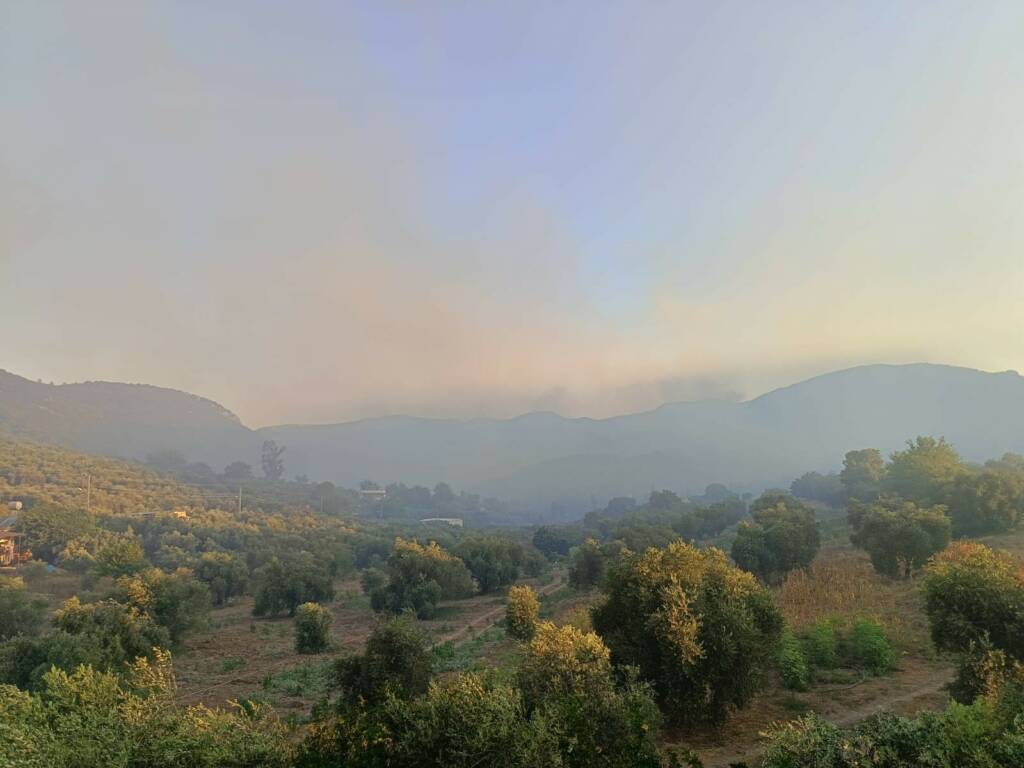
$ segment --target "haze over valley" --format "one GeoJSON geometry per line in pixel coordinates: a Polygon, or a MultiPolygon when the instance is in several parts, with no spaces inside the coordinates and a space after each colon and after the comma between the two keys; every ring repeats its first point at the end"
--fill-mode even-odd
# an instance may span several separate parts
{"type": "Polygon", "coordinates": [[[943,435],[955,443],[967,459],[980,460],[1009,451],[1024,451],[1024,378],[1014,372],[988,373],[957,367],[918,364],[865,366],[832,373],[776,390],[748,402],[710,401],[668,403],[652,411],[605,419],[568,419],[549,412],[530,413],[511,419],[432,419],[395,415],[340,424],[248,428],[224,406],[194,395],[148,386],[102,383],[53,386],[25,380],[10,373],[0,374],[0,431],[78,449],[142,461],[151,453],[169,450],[219,469],[236,460],[258,466],[262,442],[272,439],[286,448],[287,476],[302,475],[354,488],[363,480],[431,485],[441,482],[508,501],[531,520],[557,509],[560,516],[580,515],[616,496],[644,497],[663,487],[686,495],[700,493],[708,483],[717,482],[742,492],[781,487],[805,470],[836,471],[848,446],[872,446],[888,453],[901,447],[909,434],[943,435]]]}

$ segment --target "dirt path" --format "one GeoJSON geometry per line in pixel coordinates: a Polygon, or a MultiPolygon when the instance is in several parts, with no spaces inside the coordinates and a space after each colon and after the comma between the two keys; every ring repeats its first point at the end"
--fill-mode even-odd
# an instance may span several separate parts
{"type": "MultiPolygon", "coordinates": [[[[255,619],[251,616],[252,599],[246,598],[215,613],[216,628],[188,640],[188,652],[175,658],[179,701],[187,705],[202,702],[219,706],[225,701],[259,691],[265,679],[302,665],[326,660],[362,649],[378,618],[368,607],[347,607],[342,600],[330,606],[334,619],[331,631],[332,651],[317,657],[297,655],[294,650],[293,623],[289,618],[255,619]]],[[[447,642],[460,643],[488,629],[504,619],[504,601],[492,595],[479,595],[468,599],[444,603],[441,607],[457,607],[462,616],[451,621],[465,621],[458,629],[438,633],[450,620],[436,619],[419,623],[425,630],[433,635],[433,647],[447,642]],[[491,607],[497,599],[502,605],[491,607]]],[[[540,595],[552,594],[565,584],[565,572],[556,569],[550,584],[538,587],[532,579],[521,583],[533,585],[540,595]]],[[[310,703],[302,697],[282,697],[276,705],[280,711],[306,711],[310,703]]],[[[338,585],[339,594],[347,592],[358,594],[361,588],[355,580],[338,585]]]]}
{"type": "MultiPolygon", "coordinates": [[[[952,679],[954,671],[951,666],[912,663],[894,676],[868,679],[851,686],[821,686],[805,695],[806,702],[813,711],[842,728],[852,727],[878,712],[889,711],[904,715],[912,715],[924,710],[941,709],[949,699],[944,688],[952,679]]],[[[771,718],[775,709],[761,702],[760,712],[740,713],[725,728],[718,738],[719,744],[693,745],[706,768],[728,768],[731,764],[745,762],[753,767],[763,751],[760,734],[774,722],[783,722],[794,718],[793,713],[771,718]]]]}
{"type": "MultiPolygon", "coordinates": [[[[487,630],[504,619],[506,607],[502,606],[471,620],[466,626],[435,638],[434,647],[442,645],[447,642],[455,643],[487,630]]],[[[565,577],[563,571],[555,571],[553,581],[542,587],[535,587],[535,591],[540,595],[552,594],[565,584],[565,577]]]]}

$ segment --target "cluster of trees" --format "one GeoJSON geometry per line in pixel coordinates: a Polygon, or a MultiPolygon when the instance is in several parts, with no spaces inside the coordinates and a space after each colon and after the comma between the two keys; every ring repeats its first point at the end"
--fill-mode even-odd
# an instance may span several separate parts
{"type": "Polygon", "coordinates": [[[231,712],[199,706],[184,708],[175,701],[175,687],[169,655],[157,650],[151,659],[134,658],[122,676],[90,666],[78,666],[70,673],[55,667],[42,675],[33,693],[10,685],[0,685],[0,742],[6,764],[30,768],[77,768],[81,766],[149,766],[153,768],[191,768],[197,766],[288,768],[293,751],[284,728],[255,705],[231,712]]]}
{"type": "Polygon", "coordinates": [[[767,492],[752,503],[750,510],[752,521],[740,524],[730,553],[737,565],[766,581],[779,581],[791,570],[809,567],[820,547],[820,533],[814,510],[787,493],[767,492]]]}
{"type": "Polygon", "coordinates": [[[420,619],[432,616],[438,602],[443,599],[456,599],[467,597],[476,591],[476,585],[471,574],[464,561],[432,541],[425,546],[414,540],[406,540],[399,537],[395,541],[394,547],[386,563],[387,581],[363,579],[364,590],[368,586],[371,603],[375,610],[386,610],[397,614],[411,609],[420,619]]]}
{"type": "Polygon", "coordinates": [[[253,575],[255,582],[253,616],[278,616],[284,613],[294,617],[297,609],[302,603],[332,601],[335,595],[332,577],[328,569],[311,554],[306,551],[284,556],[281,560],[275,557],[253,575]]]}
{"type": "Polygon", "coordinates": [[[930,557],[946,547],[950,543],[952,525],[943,506],[921,507],[911,501],[890,497],[868,504],[851,501],[848,514],[852,543],[868,552],[873,565],[878,572],[893,578],[907,578],[915,571],[923,567],[930,557]]]}
{"type": "Polygon", "coordinates": [[[196,490],[165,476],[131,463],[83,454],[56,447],[0,438],[0,499],[20,499],[27,508],[41,504],[55,505],[64,508],[123,514],[194,507],[203,504],[201,494],[196,490]]]}
{"type": "Polygon", "coordinates": [[[964,462],[950,443],[941,438],[920,437],[908,442],[905,450],[894,452],[887,464],[875,448],[847,452],[840,478],[849,499],[869,504],[883,497],[897,497],[924,507],[944,506],[952,521],[952,534],[957,537],[1005,532],[1016,526],[1024,513],[1024,457],[1012,453],[979,466],[964,462]]]}
{"type": "Polygon", "coordinates": [[[181,643],[187,633],[204,625],[210,612],[209,590],[185,571],[170,573],[151,568],[132,575],[121,576],[102,599],[83,603],[77,596],[69,598],[54,614],[49,632],[43,620],[44,602],[29,596],[22,582],[12,580],[0,586],[0,601],[11,605],[14,619],[3,633],[0,645],[0,683],[12,684],[27,690],[38,690],[47,671],[53,666],[69,672],[83,664],[101,672],[116,671],[137,657],[153,658],[154,650],[170,648],[181,643]]]}
{"type": "Polygon", "coordinates": [[[658,747],[659,715],[649,687],[627,674],[621,681],[614,673],[609,650],[595,634],[547,623],[539,624],[524,649],[523,660],[511,678],[467,673],[432,679],[430,654],[424,636],[403,620],[384,623],[371,635],[363,654],[341,660],[335,666],[335,687],[338,693],[331,712],[317,722],[299,748],[296,763],[300,768],[335,766],[448,766],[455,768],[498,764],[512,768],[538,768],[555,765],[576,768],[593,766],[654,768],[668,765],[670,758],[658,747]]]}
{"type": "Polygon", "coordinates": [[[481,593],[488,593],[513,583],[524,573],[535,576],[543,570],[545,563],[539,553],[527,551],[521,544],[507,537],[491,535],[492,536],[473,536],[462,541],[454,548],[454,552],[466,565],[477,584],[481,593]]]}
{"type": "Polygon", "coordinates": [[[420,618],[432,617],[438,601],[468,597],[477,592],[488,593],[512,584],[523,574],[538,576],[546,566],[546,561],[538,551],[507,536],[495,535],[473,535],[460,541],[449,550],[432,540],[426,545],[398,536],[383,569],[371,568],[364,570],[361,579],[363,590],[369,597],[375,610],[399,614],[410,609],[420,618]]]}
{"type": "Polygon", "coordinates": [[[848,500],[848,514],[853,543],[869,552],[877,571],[893,577],[907,576],[924,566],[928,559],[947,545],[952,537],[973,536],[1005,532],[1017,526],[1024,515],[1024,457],[1010,453],[979,466],[965,463],[945,439],[920,437],[908,442],[905,450],[894,452],[887,464],[877,449],[863,449],[847,453],[839,476],[848,500]]]}
{"type": "Polygon", "coordinates": [[[846,490],[838,474],[834,472],[823,474],[815,471],[811,471],[794,480],[790,486],[790,491],[795,497],[809,501],[819,502],[831,507],[839,507],[846,501],[847,495],[846,490]]]}
{"type": "Polygon", "coordinates": [[[614,498],[605,509],[588,513],[580,524],[560,527],[564,535],[568,534],[574,544],[591,537],[600,542],[620,541],[630,550],[639,552],[649,547],[662,547],[679,538],[692,541],[716,536],[745,516],[747,509],[745,501],[722,486],[709,486],[702,499],[708,502],[700,504],[682,498],[672,491],[665,490],[653,492],[645,504],[638,506],[629,498],[614,498]]]}

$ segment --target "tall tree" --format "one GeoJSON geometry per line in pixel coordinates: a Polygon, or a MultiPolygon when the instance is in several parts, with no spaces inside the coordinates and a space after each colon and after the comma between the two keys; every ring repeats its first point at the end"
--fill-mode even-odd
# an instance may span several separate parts
{"type": "Polygon", "coordinates": [[[852,499],[865,502],[872,501],[877,498],[881,490],[881,483],[885,476],[886,469],[884,461],[879,450],[872,448],[848,451],[844,459],[844,465],[839,477],[847,496],[852,499]]]}
{"type": "Polygon", "coordinates": [[[967,470],[952,445],[941,438],[937,440],[931,437],[921,436],[912,441],[908,441],[906,450],[893,453],[883,484],[884,491],[926,506],[942,502],[948,486],[967,470]]]}
{"type": "Polygon", "coordinates": [[[282,456],[286,449],[286,446],[278,446],[275,440],[266,440],[262,446],[262,467],[265,477],[270,480],[278,480],[284,475],[284,464],[282,456]]]}

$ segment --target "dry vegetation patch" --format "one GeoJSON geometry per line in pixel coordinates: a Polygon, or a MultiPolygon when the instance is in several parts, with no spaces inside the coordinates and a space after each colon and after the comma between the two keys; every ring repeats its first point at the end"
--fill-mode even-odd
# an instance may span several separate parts
{"type": "Polygon", "coordinates": [[[865,554],[841,549],[824,551],[806,571],[800,570],[791,572],[777,593],[779,603],[788,624],[798,631],[822,619],[836,617],[846,618],[869,617],[880,622],[894,642],[906,651],[931,655],[928,627],[917,582],[913,580],[891,580],[877,574],[865,554]]]}

